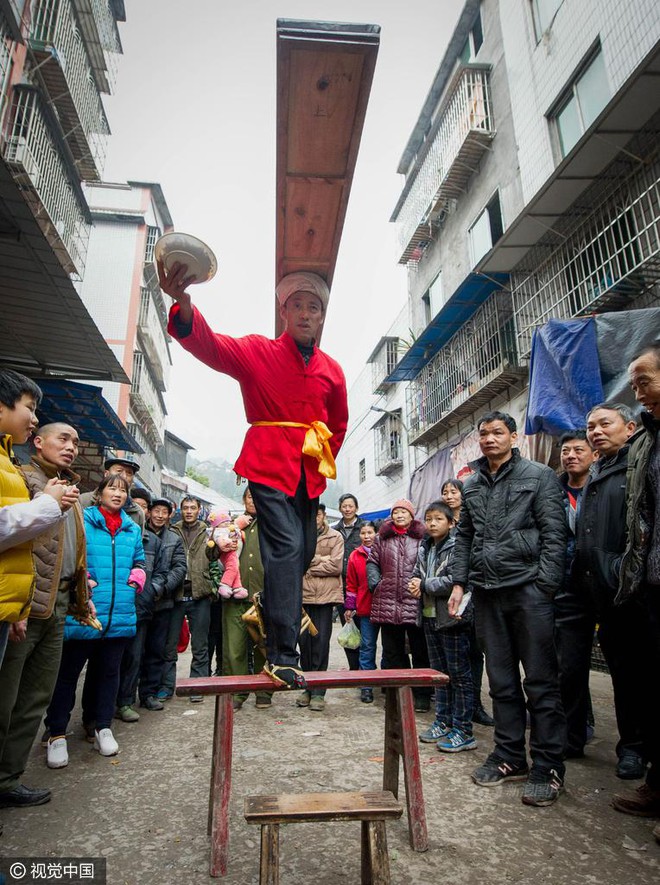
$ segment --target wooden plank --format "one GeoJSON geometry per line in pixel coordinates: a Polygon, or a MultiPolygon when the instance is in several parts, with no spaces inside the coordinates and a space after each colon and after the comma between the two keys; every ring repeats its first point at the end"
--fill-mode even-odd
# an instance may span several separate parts
{"type": "Polygon", "coordinates": [[[415,851],[422,852],[428,850],[428,839],[420,762],[419,757],[412,689],[407,687],[397,689],[402,748],[401,753],[403,765],[407,807],[410,845],[415,851]]]}
{"type": "MultiPolygon", "coordinates": [[[[301,270],[317,272],[331,287],[379,45],[380,26],[282,20],[277,23],[277,198],[276,243],[276,284],[287,274],[301,270]]],[[[276,303],[276,335],[283,331],[276,303]]]]}
{"type": "MultiPolygon", "coordinates": [[[[347,670],[308,672],[305,677],[310,689],[377,687],[418,686],[431,686],[449,683],[449,676],[429,668],[414,669],[361,671],[353,671],[347,670]]],[[[178,679],[176,686],[176,695],[187,696],[191,694],[212,695],[219,695],[231,693],[248,693],[266,690],[273,691],[289,690],[277,684],[264,674],[240,676],[209,677],[178,679]]]]}
{"type": "Polygon", "coordinates": [[[328,792],[251,796],[245,798],[245,817],[247,822],[251,824],[338,820],[380,820],[393,819],[401,817],[403,809],[391,792],[383,791],[374,792],[350,792],[334,793],[328,792]]]}
{"type": "Polygon", "coordinates": [[[279,873],[279,824],[262,825],[261,835],[260,874],[259,885],[279,885],[280,880],[279,873]]]}
{"type": "Polygon", "coordinates": [[[216,702],[211,779],[209,801],[209,828],[211,844],[210,877],[226,876],[228,864],[229,844],[229,821],[228,816],[231,788],[231,771],[233,740],[233,710],[231,695],[217,696],[216,702]]]}

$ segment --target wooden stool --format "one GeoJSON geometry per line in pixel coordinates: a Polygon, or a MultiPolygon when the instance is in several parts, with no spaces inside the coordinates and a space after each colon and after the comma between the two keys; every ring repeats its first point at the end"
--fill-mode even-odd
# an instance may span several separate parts
{"type": "Polygon", "coordinates": [[[373,792],[318,793],[289,794],[246,797],[245,802],[245,818],[248,823],[261,825],[261,838],[260,885],[279,885],[279,825],[283,823],[340,820],[362,820],[361,857],[361,885],[390,885],[390,876],[386,834],[386,819],[401,818],[403,808],[390,791],[373,792]]]}

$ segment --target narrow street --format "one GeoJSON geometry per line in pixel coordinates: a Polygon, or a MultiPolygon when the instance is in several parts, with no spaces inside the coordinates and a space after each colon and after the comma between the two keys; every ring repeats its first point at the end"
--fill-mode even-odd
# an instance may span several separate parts
{"type": "MultiPolygon", "coordinates": [[[[430,844],[427,854],[415,854],[408,846],[406,817],[387,825],[393,884],[406,885],[459,881],[466,885],[551,885],[652,885],[660,876],[660,849],[650,833],[655,822],[619,814],[609,806],[612,794],[627,786],[614,776],[615,726],[609,677],[592,673],[592,691],[597,725],[586,759],[568,762],[566,791],[554,807],[538,810],[521,805],[521,783],[486,790],[473,784],[468,774],[489,753],[492,730],[475,726],[479,749],[453,756],[440,755],[433,745],[420,745],[430,844]]],[[[122,753],[114,758],[102,758],[81,737],[79,708],[73,713],[69,767],[55,772],[46,768],[43,751],[37,742],[24,780],[30,785],[51,787],[54,799],[43,807],[0,811],[4,832],[0,845],[3,856],[106,856],[109,885],[197,885],[208,881],[207,803],[214,703],[192,704],[184,699],[173,699],[162,713],[142,711],[139,724],[114,723],[122,753]]],[[[380,788],[384,709],[381,695],[371,707],[360,703],[356,691],[338,690],[328,694],[324,714],[296,708],[294,695],[277,694],[271,710],[257,710],[251,697],[235,718],[230,867],[226,885],[250,885],[259,881],[259,830],[243,821],[243,798],[250,794],[380,788]]],[[[281,878],[283,885],[324,885],[359,882],[360,835],[357,823],[297,824],[281,830],[281,878]]],[[[345,666],[342,649],[333,641],[330,667],[345,666]]],[[[189,654],[180,659],[180,675],[188,675],[189,654]]],[[[420,728],[431,721],[431,713],[417,716],[420,728]]]]}

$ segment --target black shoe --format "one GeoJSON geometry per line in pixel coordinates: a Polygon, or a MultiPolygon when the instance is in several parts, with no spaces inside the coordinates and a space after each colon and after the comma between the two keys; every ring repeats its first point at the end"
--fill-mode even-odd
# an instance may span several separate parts
{"type": "Polygon", "coordinates": [[[430,709],[430,697],[426,696],[421,697],[416,697],[414,700],[414,711],[421,713],[428,712],[430,709]]]}
{"type": "Polygon", "coordinates": [[[484,763],[473,772],[472,778],[475,783],[481,786],[495,786],[507,781],[518,781],[527,779],[529,772],[528,766],[525,762],[517,763],[510,763],[504,760],[495,753],[491,753],[484,763]]]}
{"type": "Polygon", "coordinates": [[[360,696],[361,703],[370,704],[374,702],[373,691],[372,689],[361,689],[360,696]]]}
{"type": "Polygon", "coordinates": [[[269,664],[267,661],[263,668],[263,672],[271,678],[276,683],[283,686],[289,690],[307,690],[307,684],[303,672],[294,666],[269,664]]]}
{"type": "Polygon", "coordinates": [[[545,807],[553,804],[564,789],[563,779],[554,769],[546,770],[533,767],[523,789],[522,802],[527,805],[538,807],[545,807]]]}
{"type": "Polygon", "coordinates": [[[52,792],[48,789],[36,789],[27,787],[20,783],[16,788],[4,792],[0,792],[0,808],[13,807],[25,807],[41,805],[50,801],[52,792]]]}
{"type": "Polygon", "coordinates": [[[159,711],[164,710],[164,704],[158,699],[154,695],[148,696],[141,701],[140,706],[148,710],[153,711],[159,711]]]}
{"type": "Polygon", "coordinates": [[[489,715],[483,707],[479,707],[473,712],[472,720],[474,723],[489,727],[494,727],[495,721],[493,717],[489,715]]]}
{"type": "Polygon", "coordinates": [[[616,766],[616,776],[622,779],[631,780],[644,778],[646,773],[646,764],[640,755],[634,751],[628,750],[623,750],[616,766]]]}

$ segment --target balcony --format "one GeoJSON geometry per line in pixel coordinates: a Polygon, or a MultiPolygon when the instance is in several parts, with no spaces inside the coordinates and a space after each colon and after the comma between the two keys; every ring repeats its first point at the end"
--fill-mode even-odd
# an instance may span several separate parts
{"type": "Polygon", "coordinates": [[[165,409],[158,391],[151,378],[144,355],[139,351],[135,351],[133,357],[132,379],[130,393],[130,407],[152,449],[158,449],[164,441],[165,409]]]}
{"type": "Polygon", "coordinates": [[[375,473],[379,476],[386,476],[401,470],[403,463],[402,456],[401,421],[399,416],[395,413],[385,413],[373,428],[374,434],[375,456],[375,473]]]}
{"type": "Polygon", "coordinates": [[[564,235],[562,243],[548,256],[541,245],[527,256],[525,264],[536,268],[531,272],[513,274],[512,293],[520,357],[529,357],[534,329],[552,318],[567,319],[629,307],[633,301],[646,293],[660,282],[660,159],[656,156],[655,161],[641,166],[619,186],[598,203],[564,235]]]}
{"type": "Polygon", "coordinates": [[[100,180],[105,159],[106,141],[109,129],[84,42],[79,31],[71,0],[40,0],[37,5],[30,30],[29,42],[51,102],[55,108],[63,131],[82,180],[100,180]]]}
{"type": "Polygon", "coordinates": [[[506,292],[498,292],[490,297],[423,369],[407,389],[407,410],[411,444],[422,445],[457,424],[461,418],[468,416],[495,396],[505,391],[514,383],[526,377],[527,370],[520,366],[517,354],[511,296],[506,292]]]}
{"type": "Polygon", "coordinates": [[[441,227],[455,200],[461,197],[471,176],[495,134],[491,103],[489,69],[478,65],[460,66],[448,89],[446,98],[439,112],[435,135],[429,141],[425,157],[414,176],[409,190],[401,199],[391,220],[400,223],[399,243],[401,251],[400,264],[417,260],[425,247],[441,227]]]}
{"type": "Polygon", "coordinates": [[[387,381],[387,377],[393,372],[396,367],[399,356],[399,337],[383,337],[380,341],[367,361],[372,364],[372,392],[375,394],[384,394],[389,388],[392,383],[387,381]]]}
{"type": "Polygon", "coordinates": [[[141,291],[141,301],[137,327],[144,353],[148,357],[151,369],[158,388],[161,392],[165,392],[169,368],[171,364],[166,327],[166,317],[165,308],[160,294],[143,287],[141,291]]]}
{"type": "Polygon", "coordinates": [[[117,56],[122,50],[115,18],[111,10],[109,0],[72,0],[79,22],[98,90],[103,93],[112,93],[116,79],[117,56]]]}
{"type": "Polygon", "coordinates": [[[17,85],[14,89],[10,133],[1,148],[2,155],[33,214],[47,239],[67,273],[80,277],[83,273],[89,233],[88,212],[78,182],[73,180],[61,157],[59,147],[53,134],[53,127],[41,102],[37,91],[32,87],[17,85]]]}

